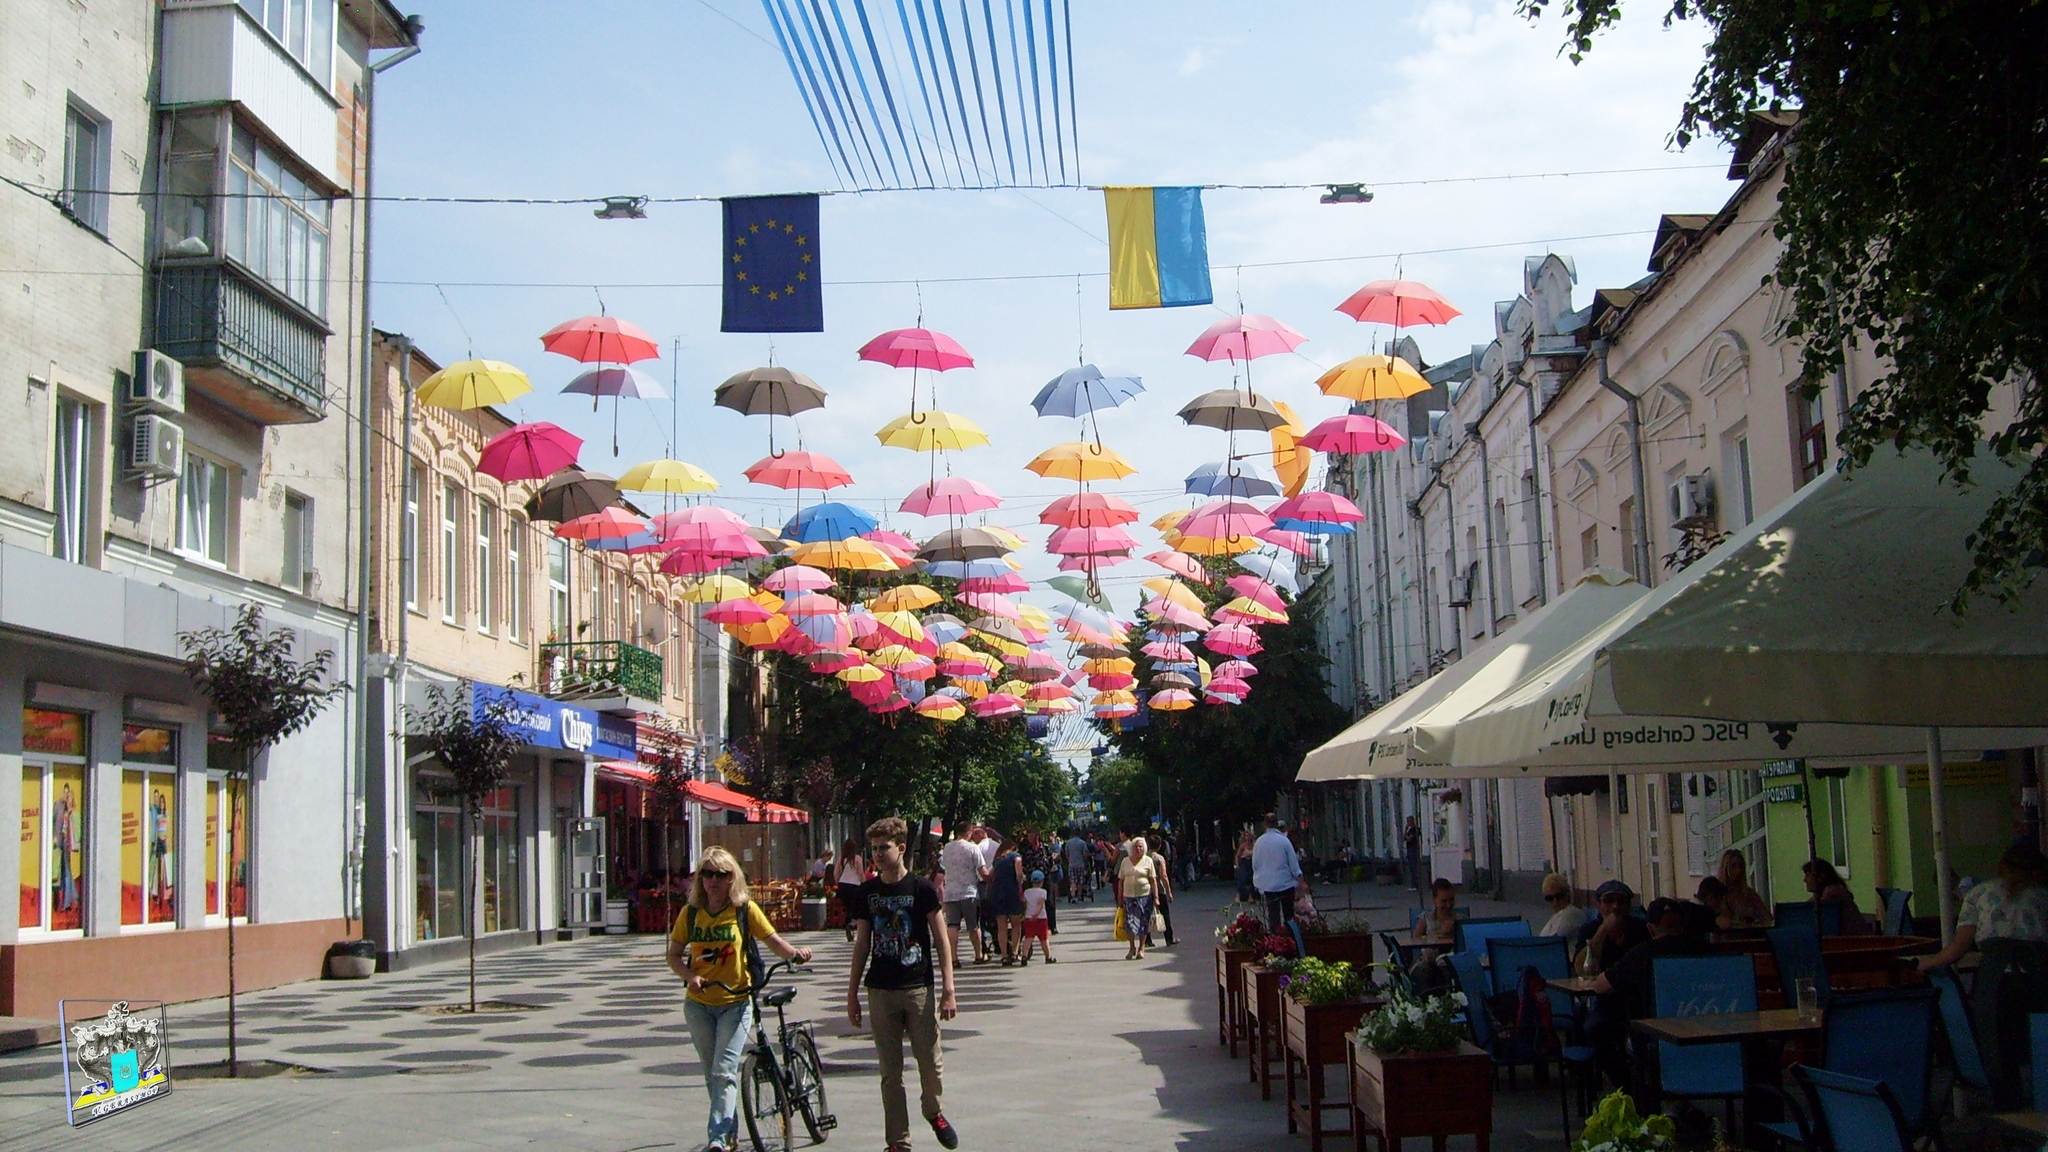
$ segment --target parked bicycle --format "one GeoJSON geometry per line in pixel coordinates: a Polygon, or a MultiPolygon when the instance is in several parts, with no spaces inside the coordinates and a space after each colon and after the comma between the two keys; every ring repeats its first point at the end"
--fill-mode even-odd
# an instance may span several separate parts
{"type": "MultiPolygon", "coordinates": [[[[743,1056],[738,1076],[742,1115],[755,1152],[788,1152],[795,1147],[794,1136],[798,1119],[814,1144],[824,1142],[838,1121],[828,1108],[821,1064],[809,1021],[787,1022],[784,1011],[799,991],[793,985],[769,990],[769,984],[779,971],[809,972],[787,959],[768,966],[759,984],[746,990],[753,1003],[754,1037],[743,1056]],[[776,1038],[771,1044],[763,1016],[768,1007],[777,1013],[776,1038]]],[[[717,980],[703,982],[736,994],[741,992],[717,980]]]]}

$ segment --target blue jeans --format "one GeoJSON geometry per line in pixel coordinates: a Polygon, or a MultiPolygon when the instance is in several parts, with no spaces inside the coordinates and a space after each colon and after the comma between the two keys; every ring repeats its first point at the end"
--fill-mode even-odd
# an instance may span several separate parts
{"type": "Polygon", "coordinates": [[[743,1053],[750,1039],[752,1003],[744,999],[730,1005],[712,1006],[693,1000],[685,1000],[685,1016],[698,1057],[703,1067],[710,1100],[707,1136],[709,1142],[730,1148],[735,1145],[737,1128],[737,1076],[743,1053]]]}

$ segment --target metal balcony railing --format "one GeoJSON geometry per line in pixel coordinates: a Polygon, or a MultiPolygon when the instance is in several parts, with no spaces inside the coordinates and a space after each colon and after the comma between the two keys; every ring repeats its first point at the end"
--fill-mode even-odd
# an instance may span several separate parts
{"type": "Polygon", "coordinates": [[[313,422],[323,418],[325,402],[325,331],[276,299],[231,264],[212,264],[162,266],[156,276],[154,346],[187,364],[189,386],[263,424],[313,422]]]}
{"type": "Polygon", "coordinates": [[[664,658],[655,652],[621,641],[544,643],[539,649],[538,683],[543,694],[560,699],[587,699],[629,696],[651,701],[663,699],[664,658]]]}

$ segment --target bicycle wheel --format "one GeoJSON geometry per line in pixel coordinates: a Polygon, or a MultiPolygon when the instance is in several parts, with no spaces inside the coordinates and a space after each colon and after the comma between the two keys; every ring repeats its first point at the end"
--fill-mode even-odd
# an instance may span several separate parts
{"type": "Polygon", "coordinates": [[[836,1127],[836,1119],[829,1111],[821,1063],[813,1037],[807,1029],[793,1032],[788,1039],[788,1071],[794,1105],[814,1143],[825,1143],[832,1128],[836,1127]]]}
{"type": "Polygon", "coordinates": [[[738,1086],[746,1129],[756,1152],[790,1152],[793,1146],[794,1116],[772,1059],[763,1059],[763,1053],[756,1048],[746,1053],[741,1063],[738,1086]]]}

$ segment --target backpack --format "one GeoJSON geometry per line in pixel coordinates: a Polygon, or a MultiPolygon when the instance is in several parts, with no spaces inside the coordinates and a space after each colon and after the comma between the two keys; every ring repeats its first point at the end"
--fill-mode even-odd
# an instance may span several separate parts
{"type": "Polygon", "coordinates": [[[1514,1015],[1514,1027],[1539,1055],[1555,1053],[1559,1043],[1554,1027],[1552,1008],[1545,980],[1532,965],[1524,968],[1516,984],[1514,1015]]]}
{"type": "MultiPolygon", "coordinates": [[[[765,981],[766,965],[751,934],[749,909],[751,901],[735,905],[735,916],[741,952],[744,958],[749,990],[758,990],[765,981]]],[[[685,905],[685,925],[686,937],[694,934],[695,905],[685,905]]]]}

